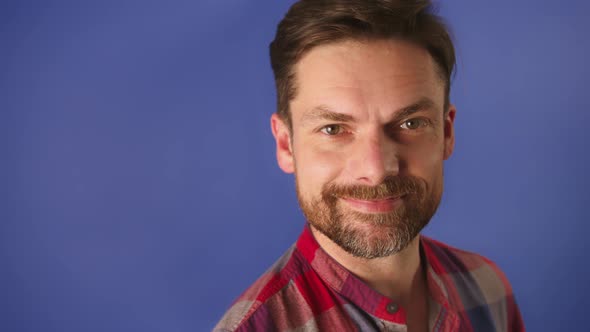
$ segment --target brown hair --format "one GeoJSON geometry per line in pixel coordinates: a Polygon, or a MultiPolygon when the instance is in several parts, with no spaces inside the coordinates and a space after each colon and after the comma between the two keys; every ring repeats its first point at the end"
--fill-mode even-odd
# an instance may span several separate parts
{"type": "Polygon", "coordinates": [[[412,42],[426,49],[438,66],[438,72],[445,84],[446,93],[444,110],[448,110],[451,77],[455,66],[455,51],[448,29],[441,18],[437,16],[430,0],[300,0],[292,6],[278,26],[275,38],[270,45],[270,56],[277,92],[278,113],[291,130],[291,122],[289,103],[296,95],[295,76],[294,67],[306,52],[317,46],[349,39],[398,39],[412,42]]]}

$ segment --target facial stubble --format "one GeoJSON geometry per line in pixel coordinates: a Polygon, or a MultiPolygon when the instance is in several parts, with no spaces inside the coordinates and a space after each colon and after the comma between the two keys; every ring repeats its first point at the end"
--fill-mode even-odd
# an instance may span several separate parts
{"type": "Polygon", "coordinates": [[[380,184],[376,186],[354,185],[340,185],[333,183],[328,183],[323,186],[320,197],[307,200],[302,196],[296,179],[297,196],[301,208],[309,224],[330,239],[344,250],[354,256],[367,259],[385,257],[399,252],[406,248],[410,243],[428,223],[436,211],[440,201],[442,188],[430,188],[427,182],[421,177],[407,176],[389,176],[380,184]],[[341,199],[372,200],[386,199],[394,197],[402,201],[393,211],[382,213],[365,213],[354,210],[344,204],[341,199]]]}

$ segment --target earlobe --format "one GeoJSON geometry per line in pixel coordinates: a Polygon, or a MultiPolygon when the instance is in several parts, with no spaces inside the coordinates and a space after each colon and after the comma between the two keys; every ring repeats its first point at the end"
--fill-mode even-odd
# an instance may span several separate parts
{"type": "Polygon", "coordinates": [[[444,122],[444,160],[447,160],[452,154],[454,150],[455,139],[454,124],[456,114],[456,110],[455,105],[451,104],[448,111],[445,115],[444,122]]]}
{"type": "Polygon", "coordinates": [[[294,160],[292,148],[290,130],[287,125],[280,117],[276,112],[271,117],[271,129],[276,143],[276,147],[277,161],[280,168],[286,173],[294,173],[294,160]]]}

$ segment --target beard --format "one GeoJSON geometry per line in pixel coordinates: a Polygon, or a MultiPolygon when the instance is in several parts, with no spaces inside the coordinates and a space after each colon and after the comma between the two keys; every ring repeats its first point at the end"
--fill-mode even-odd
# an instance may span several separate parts
{"type": "Polygon", "coordinates": [[[386,178],[382,183],[376,186],[350,185],[338,185],[334,183],[328,183],[323,186],[320,197],[306,201],[302,196],[296,180],[297,195],[301,209],[310,225],[330,239],[344,250],[356,257],[370,259],[389,256],[404,250],[428,223],[436,211],[442,195],[442,184],[437,186],[434,191],[430,190],[428,184],[424,179],[412,176],[392,176],[386,178]],[[354,210],[347,206],[343,206],[342,198],[361,200],[379,200],[386,199],[398,196],[401,202],[393,211],[382,213],[364,213],[354,210]]]}

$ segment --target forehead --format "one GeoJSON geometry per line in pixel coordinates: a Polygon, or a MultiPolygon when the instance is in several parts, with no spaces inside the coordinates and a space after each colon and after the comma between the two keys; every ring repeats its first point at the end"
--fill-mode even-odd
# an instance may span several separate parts
{"type": "Polygon", "coordinates": [[[318,46],[310,50],[295,66],[296,86],[297,93],[292,103],[292,110],[296,113],[298,108],[308,108],[320,104],[327,104],[336,108],[366,106],[374,109],[403,107],[425,97],[432,99],[442,108],[444,101],[444,83],[436,71],[436,66],[432,58],[426,50],[409,42],[394,40],[351,41],[353,40],[318,46]]]}

